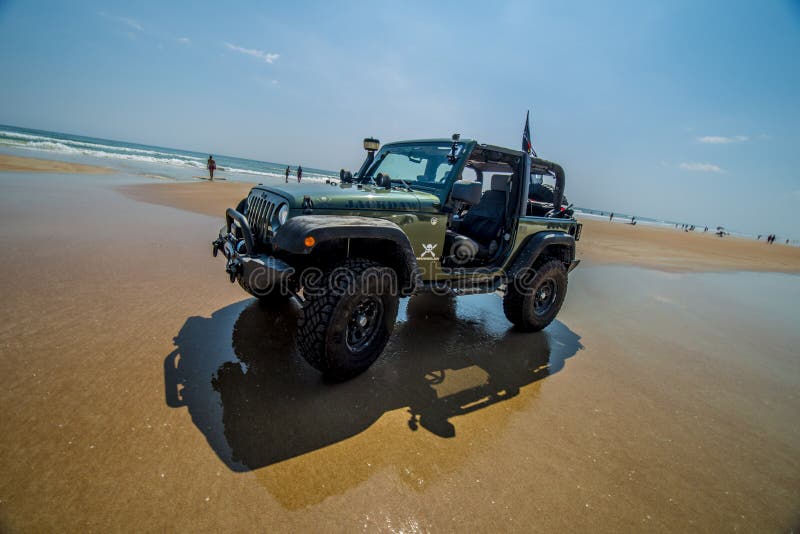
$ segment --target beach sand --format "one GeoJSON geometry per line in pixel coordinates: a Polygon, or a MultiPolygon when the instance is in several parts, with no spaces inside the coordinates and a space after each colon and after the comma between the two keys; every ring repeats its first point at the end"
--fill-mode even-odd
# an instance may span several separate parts
{"type": "Polygon", "coordinates": [[[0,531],[220,530],[231,531],[555,531],[787,531],[800,525],[800,365],[798,361],[800,276],[736,270],[799,270],[790,247],[587,222],[579,253],[587,260],[571,274],[569,292],[558,321],[539,334],[512,331],[496,294],[447,299],[418,296],[403,301],[398,324],[385,353],[367,373],[345,384],[326,384],[298,356],[293,337],[296,306],[267,310],[227,281],[221,258],[211,259],[210,242],[221,225],[223,211],[245,195],[247,184],[196,183],[127,185],[129,177],[0,174],[0,245],[6,253],[0,267],[3,301],[0,311],[0,426],[0,531]],[[647,257],[642,247],[658,251],[658,260],[647,257]]]}
{"type": "Polygon", "coordinates": [[[36,172],[98,174],[108,174],[116,172],[108,168],[90,165],[35,158],[17,156],[5,154],[0,154],[0,172],[7,172],[11,171],[22,172],[36,172]]]}

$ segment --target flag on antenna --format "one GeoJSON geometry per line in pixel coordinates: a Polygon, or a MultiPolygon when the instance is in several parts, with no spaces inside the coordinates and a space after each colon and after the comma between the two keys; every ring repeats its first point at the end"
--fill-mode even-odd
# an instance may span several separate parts
{"type": "Polygon", "coordinates": [[[527,153],[531,154],[535,157],[539,157],[538,156],[533,148],[531,140],[529,121],[529,110],[526,114],[526,120],[523,134],[522,143],[522,150],[527,153]]]}

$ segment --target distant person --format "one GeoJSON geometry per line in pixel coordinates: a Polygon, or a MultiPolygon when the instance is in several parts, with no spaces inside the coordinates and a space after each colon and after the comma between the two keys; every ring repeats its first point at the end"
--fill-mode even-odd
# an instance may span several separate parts
{"type": "MultiPolygon", "coordinates": [[[[704,232],[708,232],[708,228],[709,227],[705,226],[704,232]]],[[[759,238],[760,240],[760,235],[759,238]]]]}
{"type": "Polygon", "coordinates": [[[635,225],[636,223],[635,217],[633,216],[631,216],[631,220],[630,223],[631,225],[635,225]]]}
{"type": "Polygon", "coordinates": [[[213,160],[213,155],[209,155],[209,157],[207,161],[207,168],[209,172],[211,182],[212,180],[213,182],[214,172],[216,168],[216,163],[214,159],[213,160]]]}
{"type": "Polygon", "coordinates": [[[287,165],[286,169],[285,170],[285,183],[288,183],[288,179],[291,173],[290,166],[287,165]]]}
{"type": "Polygon", "coordinates": [[[340,169],[339,177],[341,182],[344,182],[345,178],[345,171],[342,167],[342,169],[340,169]]]}
{"type": "Polygon", "coordinates": [[[613,221],[614,214],[612,211],[609,216],[609,220],[610,222],[613,221]]]}
{"type": "Polygon", "coordinates": [[[300,183],[302,178],[302,167],[300,166],[298,166],[297,171],[297,182],[300,183]]]}

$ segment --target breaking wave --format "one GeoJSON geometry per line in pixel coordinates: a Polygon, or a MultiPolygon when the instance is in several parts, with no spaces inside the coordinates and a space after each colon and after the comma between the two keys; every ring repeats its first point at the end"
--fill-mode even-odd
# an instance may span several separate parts
{"type": "MultiPolygon", "coordinates": [[[[127,143],[60,134],[36,131],[18,131],[13,127],[2,127],[0,131],[0,147],[50,152],[73,156],[85,156],[123,162],[168,165],[176,168],[206,170],[206,156],[191,152],[138,145],[127,143]]],[[[239,175],[258,177],[283,178],[285,166],[275,164],[216,155],[217,170],[239,175]]],[[[304,180],[313,181],[323,181],[335,175],[308,169],[304,173],[304,180]]],[[[297,167],[292,167],[293,176],[297,167]]]]}

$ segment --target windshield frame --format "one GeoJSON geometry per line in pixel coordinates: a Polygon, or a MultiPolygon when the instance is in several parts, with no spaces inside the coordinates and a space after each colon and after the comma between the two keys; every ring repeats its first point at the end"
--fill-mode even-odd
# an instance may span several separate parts
{"type": "MultiPolygon", "coordinates": [[[[460,151],[456,160],[452,165],[447,178],[441,182],[421,182],[414,180],[401,180],[400,177],[394,178],[390,176],[392,184],[404,187],[408,186],[412,189],[436,195],[441,199],[447,198],[453,182],[461,173],[469,155],[475,145],[475,141],[457,141],[460,151]]],[[[454,143],[450,140],[444,140],[416,141],[408,141],[389,143],[381,147],[361,180],[367,182],[374,179],[374,174],[384,159],[386,154],[391,153],[392,148],[401,147],[418,147],[435,146],[440,147],[446,145],[450,147],[454,143]]]]}

